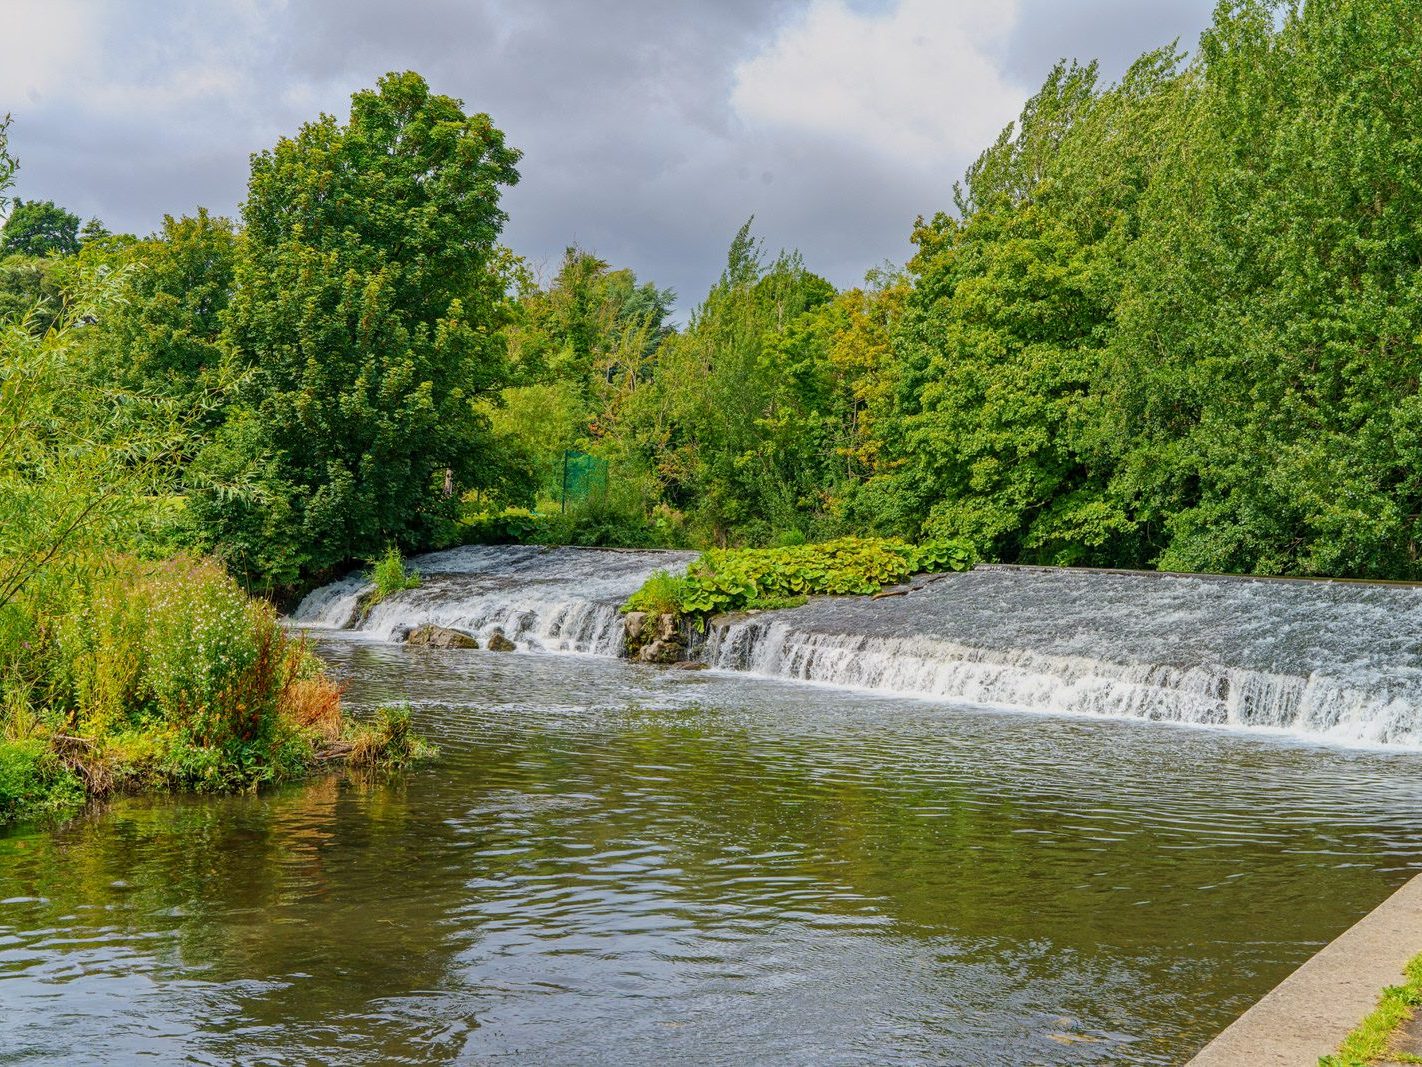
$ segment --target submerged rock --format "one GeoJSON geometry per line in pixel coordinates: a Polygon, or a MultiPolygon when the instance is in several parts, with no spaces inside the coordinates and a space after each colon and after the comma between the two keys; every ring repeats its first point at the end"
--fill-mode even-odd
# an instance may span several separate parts
{"type": "Polygon", "coordinates": [[[516,644],[505,636],[501,630],[494,630],[487,639],[486,646],[488,650],[498,652],[508,652],[517,650],[516,644]]]}
{"type": "Polygon", "coordinates": [[[479,649],[478,641],[472,636],[459,630],[433,625],[423,625],[411,630],[405,638],[406,645],[443,649],[479,649]]]}

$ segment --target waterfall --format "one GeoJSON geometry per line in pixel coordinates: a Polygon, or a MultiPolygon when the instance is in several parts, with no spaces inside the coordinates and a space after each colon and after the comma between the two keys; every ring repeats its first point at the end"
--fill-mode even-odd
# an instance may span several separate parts
{"type": "Polygon", "coordinates": [[[1351,744],[1422,746],[1422,588],[1331,582],[1273,581],[1023,568],[986,567],[922,584],[906,596],[889,599],[830,598],[797,609],[717,620],[709,629],[701,655],[711,666],[768,676],[1019,709],[1134,718],[1281,733],[1351,744]]]}
{"type": "MultiPolygon", "coordinates": [[[[1362,583],[1274,580],[985,566],[971,572],[919,580],[907,595],[875,600],[861,597],[819,598],[800,608],[713,619],[698,653],[712,668],[963,703],[1152,720],[1278,733],[1352,744],[1422,747],[1422,587],[1362,583]]],[[[394,593],[357,619],[369,582],[357,574],[314,591],[298,608],[293,620],[307,626],[351,629],[388,641],[417,626],[433,623],[486,637],[497,628],[523,649],[618,655],[623,651],[620,605],[656,569],[678,570],[695,557],[690,553],[511,546],[468,546],[416,558],[421,587],[394,593]]]]}
{"type": "Polygon", "coordinates": [[[696,554],[690,553],[511,546],[467,546],[421,556],[409,561],[422,577],[420,587],[394,592],[357,620],[361,599],[373,587],[363,575],[353,575],[311,592],[292,615],[292,620],[304,626],[331,629],[352,629],[375,638],[390,640],[415,627],[430,624],[461,630],[485,639],[497,629],[522,648],[618,655],[622,648],[621,604],[657,569],[682,569],[696,554]]]}

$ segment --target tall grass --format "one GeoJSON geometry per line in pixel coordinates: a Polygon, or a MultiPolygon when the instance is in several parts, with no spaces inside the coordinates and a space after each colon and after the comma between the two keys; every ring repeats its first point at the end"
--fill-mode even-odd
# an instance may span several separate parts
{"type": "Polygon", "coordinates": [[[376,588],[367,601],[367,605],[374,605],[397,591],[420,587],[421,581],[419,572],[407,566],[398,548],[391,545],[383,555],[372,561],[371,580],[376,588]]]}
{"type": "MultiPolygon", "coordinates": [[[[0,611],[0,822],[120,788],[155,787],[231,789],[294,777],[313,764],[320,750],[352,732],[341,713],[340,692],[302,639],[285,634],[271,605],[247,596],[215,562],[182,557],[157,563],[122,556],[79,574],[51,575],[0,611]]],[[[409,744],[401,736],[395,746],[404,760],[409,744]]]]}

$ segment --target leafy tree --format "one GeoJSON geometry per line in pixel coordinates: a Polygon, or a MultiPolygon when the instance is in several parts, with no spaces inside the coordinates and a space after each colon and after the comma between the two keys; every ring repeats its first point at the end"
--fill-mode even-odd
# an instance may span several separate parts
{"type": "Polygon", "coordinates": [[[51,258],[16,254],[0,259],[0,322],[24,322],[31,332],[42,333],[56,325],[63,315],[68,262],[51,258]]]}
{"type": "Polygon", "coordinates": [[[1117,87],[1101,90],[1095,67],[1058,64],[1021,116],[971,168],[956,193],[960,217],[937,216],[914,231],[918,252],[909,267],[914,286],[893,342],[901,365],[897,387],[897,416],[884,425],[884,451],[897,459],[876,489],[879,503],[888,513],[875,524],[895,532],[917,534],[915,519],[934,536],[965,536],[996,558],[1061,562],[1116,562],[1131,549],[1134,527],[1106,490],[1112,468],[1097,455],[1097,382],[1120,280],[1115,264],[1136,223],[1136,203],[1149,182],[1159,150],[1156,114],[1169,101],[1179,59],[1168,49],[1142,58],[1117,87]]]}
{"type": "Polygon", "coordinates": [[[346,124],[326,115],[254,159],[225,338],[245,376],[242,399],[202,460],[206,472],[225,481],[244,470],[262,487],[257,500],[205,499],[196,506],[213,542],[254,585],[283,587],[387,547],[424,548],[439,539],[462,491],[490,481],[496,473],[488,422],[474,402],[504,386],[509,372],[500,327],[506,314],[503,279],[496,268],[496,242],[505,216],[499,206],[499,189],[517,181],[517,156],[485,114],[466,115],[458,100],[432,93],[421,77],[407,72],[381,78],[375,90],[356,92],[346,124]]]}
{"type": "Polygon", "coordinates": [[[231,220],[211,215],[201,207],[195,217],[165,217],[161,231],[144,240],[105,238],[84,246],[81,258],[87,267],[124,270],[128,279],[123,301],[109,312],[90,342],[97,374],[128,387],[174,397],[201,397],[224,385],[223,317],[232,299],[239,238],[231,220]]]}
{"type": "MultiPolygon", "coordinates": [[[[518,295],[507,332],[517,385],[505,390],[491,415],[499,446],[514,466],[527,468],[531,478],[510,483],[523,489],[524,497],[511,503],[533,503],[529,493],[558,499],[562,456],[567,449],[596,450],[603,439],[616,432],[626,398],[654,374],[656,352],[672,331],[667,321],[675,295],[648,282],[639,283],[632,269],[616,269],[590,252],[570,246],[547,288],[529,285],[518,295]]],[[[620,464],[617,480],[637,477],[620,464]]]]}
{"type": "Polygon", "coordinates": [[[113,236],[104,224],[96,217],[92,217],[85,222],[78,235],[80,245],[86,245],[113,236]]]}
{"type": "Polygon", "coordinates": [[[655,472],[669,504],[691,509],[702,538],[721,545],[732,539],[768,540],[775,528],[793,528],[799,522],[801,480],[787,474],[784,454],[777,449],[784,365],[776,342],[800,317],[833,297],[833,287],[806,269],[799,255],[782,253],[768,266],[747,222],[732,242],[725,270],[683,332],[665,341],[658,354],[655,382],[629,399],[623,418],[643,460],[655,472]]]}
{"type": "Polygon", "coordinates": [[[0,227],[0,255],[18,254],[31,256],[72,255],[79,250],[79,216],[58,207],[53,201],[27,201],[15,198],[3,227],[0,227]]]}
{"type": "Polygon", "coordinates": [[[525,377],[579,382],[591,403],[606,398],[607,387],[630,386],[647,370],[650,357],[670,331],[666,322],[676,294],[648,283],[638,283],[635,273],[627,269],[613,270],[607,262],[581,248],[569,247],[553,280],[546,289],[533,289],[520,303],[519,323],[511,332],[514,354],[525,377]]]}
{"type": "Polygon", "coordinates": [[[1299,5],[1252,2],[1222,5],[1191,72],[1191,87],[1175,120],[1176,135],[1142,206],[1140,236],[1130,247],[1109,368],[1111,435],[1119,453],[1116,484],[1152,541],[1159,564],[1170,568],[1414,578],[1422,575],[1419,403],[1422,249],[1415,221],[1422,210],[1422,151],[1409,101],[1422,91],[1422,47],[1415,5],[1399,0],[1299,5]]]}

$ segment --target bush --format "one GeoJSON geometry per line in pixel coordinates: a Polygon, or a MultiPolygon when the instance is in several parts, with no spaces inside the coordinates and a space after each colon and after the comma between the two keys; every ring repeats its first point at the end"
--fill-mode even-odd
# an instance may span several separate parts
{"type": "Polygon", "coordinates": [[[411,731],[411,711],[407,705],[379,707],[372,722],[354,725],[349,732],[350,751],[349,762],[352,767],[370,770],[378,768],[397,770],[433,758],[438,752],[437,748],[419,737],[411,731]]]}
{"type": "Polygon", "coordinates": [[[792,606],[812,595],[866,595],[903,581],[915,573],[969,569],[975,560],[972,548],[963,541],[932,542],[916,546],[897,539],[845,538],[816,544],[763,549],[711,550],[690,565],[686,577],[678,579],[659,571],[628,601],[627,610],[652,610],[644,605],[674,602],[679,613],[702,617],[725,611],[792,606]]]}
{"type": "Polygon", "coordinates": [[[688,591],[688,583],[684,577],[672,575],[664,569],[655,571],[632,596],[623,607],[624,612],[638,611],[656,615],[681,612],[683,603],[688,591]]]}
{"type": "Polygon", "coordinates": [[[38,738],[19,741],[0,741],[0,824],[44,813],[68,810],[78,806],[83,800],[83,784],[38,738]]]}
{"type": "Polygon", "coordinates": [[[398,548],[391,545],[383,555],[372,561],[371,580],[376,588],[367,603],[371,605],[379,602],[397,591],[420,587],[421,581],[419,573],[407,566],[398,548]]]}
{"type": "MultiPolygon", "coordinates": [[[[184,558],[155,563],[117,556],[83,574],[52,574],[0,611],[0,822],[59,809],[119,789],[182,787],[221,791],[297,777],[322,759],[350,750],[339,691],[304,641],[287,636],[270,604],[250,598],[213,562],[184,558]]],[[[386,723],[371,758],[403,765],[425,749],[404,727],[386,723]]]]}
{"type": "Polygon", "coordinates": [[[520,508],[507,508],[499,512],[473,514],[462,520],[459,532],[464,543],[571,545],[637,548],[679,547],[685,543],[682,516],[671,509],[659,504],[648,516],[639,504],[634,507],[615,501],[593,498],[570,506],[566,511],[554,510],[548,513],[533,512],[520,508]]]}
{"type": "Polygon", "coordinates": [[[546,517],[522,508],[507,508],[500,512],[474,514],[466,517],[460,524],[460,532],[467,543],[490,544],[520,544],[537,542],[550,523],[546,517]]]}
{"type": "Polygon", "coordinates": [[[29,652],[44,686],[29,696],[52,726],[89,738],[131,730],[158,729],[171,733],[176,741],[204,748],[231,749],[270,739],[295,646],[283,633],[273,607],[248,597],[215,563],[180,557],[157,564],[122,558],[67,588],[65,596],[31,604],[40,616],[41,643],[29,652]]]}

